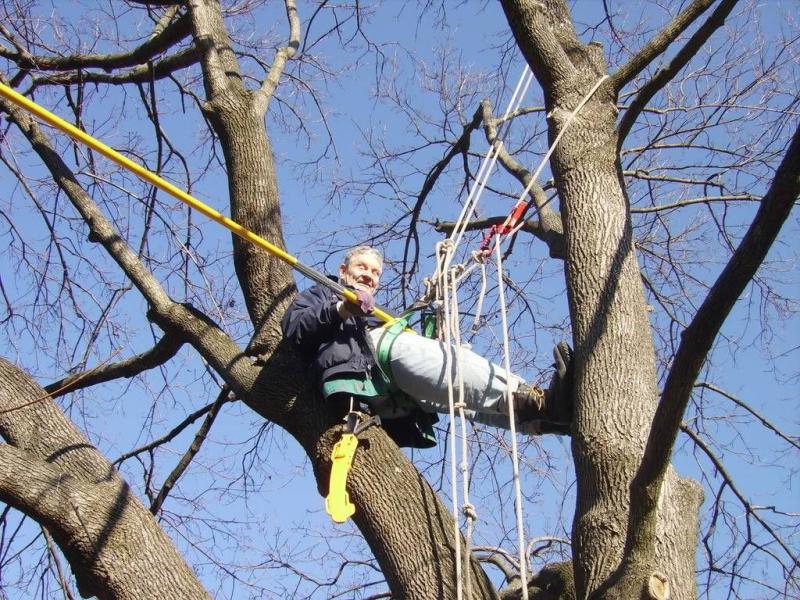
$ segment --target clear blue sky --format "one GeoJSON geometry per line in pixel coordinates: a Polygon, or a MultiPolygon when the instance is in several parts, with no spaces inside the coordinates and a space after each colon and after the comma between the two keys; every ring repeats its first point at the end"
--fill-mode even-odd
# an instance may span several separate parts
{"type": "MultiPolygon", "coordinates": [[[[348,557],[366,550],[353,524],[334,526],[325,515],[309,466],[296,444],[272,427],[260,437],[258,456],[247,453],[264,423],[242,406],[227,406],[222,413],[209,440],[197,460],[200,468],[187,475],[173,494],[179,502],[166,508],[165,523],[205,516],[219,521],[219,529],[193,523],[188,528],[222,556],[238,564],[243,579],[269,583],[271,594],[292,596],[279,585],[292,589],[294,575],[269,563],[269,557],[288,559],[314,577],[330,577],[338,565],[319,562],[328,545],[348,557]],[[225,525],[225,519],[244,521],[243,527],[225,525]]],[[[351,67],[352,56],[333,57],[332,68],[343,72],[325,87],[325,114],[334,136],[338,161],[323,159],[314,165],[321,184],[295,166],[319,155],[324,134],[316,122],[317,137],[309,149],[303,138],[270,120],[290,252],[310,263],[319,265],[331,247],[359,241],[364,231],[353,228],[392,213],[394,208],[387,199],[353,206],[352,192],[327,205],[322,202],[329,180],[358,179],[365,174],[364,137],[372,132],[398,147],[415,143],[414,133],[393,110],[374,101],[376,64],[370,57],[351,67]]],[[[427,68],[435,68],[437,52],[445,46],[455,49],[462,64],[471,71],[492,71],[499,60],[505,28],[502,15],[494,4],[448,7],[448,37],[420,22],[404,2],[387,2],[365,28],[374,41],[402,61],[396,79],[411,87],[422,73],[422,62],[415,69],[405,61],[405,48],[414,48],[427,68]]],[[[147,394],[164,382],[135,383],[123,382],[104,387],[103,398],[81,395],[76,399],[104,428],[92,424],[91,438],[111,458],[145,441],[139,428],[152,421],[155,432],[164,433],[183,415],[212,400],[202,367],[193,352],[185,349],[170,380],[173,390],[151,411],[147,394]]],[[[525,448],[530,497],[526,507],[526,533],[530,538],[556,532],[567,538],[572,512],[571,470],[568,443],[559,439],[534,440],[525,448]],[[552,453],[554,466],[544,464],[544,450],[552,453]]],[[[763,352],[756,343],[734,354],[720,353],[716,360],[727,390],[754,404],[790,432],[798,430],[798,379],[777,380],[763,360],[763,352]]],[[[758,429],[752,439],[738,439],[720,421],[720,436],[731,436],[724,461],[754,503],[799,510],[796,469],[754,469],[744,451],[748,446],[761,447],[768,456],[775,440],[758,429]]],[[[504,539],[499,532],[513,522],[508,461],[500,461],[492,481],[486,455],[475,462],[475,497],[481,519],[476,536],[477,543],[500,544],[514,552],[514,538],[504,539]]],[[[522,282],[532,277],[526,270],[540,260],[552,276],[541,289],[532,281],[526,289],[551,325],[567,313],[557,268],[535,248],[529,264],[523,255],[511,262],[512,274],[522,282]]],[[[140,131],[135,100],[113,92],[93,114],[93,124],[110,145],[140,131]]],[[[550,329],[521,337],[517,367],[532,378],[550,362],[549,348],[564,333],[550,329]]],[[[186,552],[214,593],[233,598],[251,597],[248,587],[218,573],[199,549],[186,552]]],[[[185,117],[176,112],[163,126],[186,149],[193,148],[203,126],[191,105],[185,117]]],[[[800,339],[797,318],[775,333],[773,351],[782,354],[783,373],[791,373],[800,339]]],[[[227,189],[221,176],[207,178],[194,193],[223,212],[227,212],[227,189]]],[[[746,298],[724,327],[726,335],[753,338],[759,326],[746,311],[746,298]]],[[[762,3],[767,34],[786,28],[793,1],[762,3]]],[[[164,459],[154,476],[159,483],[192,439],[189,431],[158,453],[164,459]]],[[[460,208],[443,193],[436,193],[431,205],[441,220],[454,219],[460,208]]],[[[19,362],[40,376],[43,383],[62,375],[52,364],[31,365],[23,344],[19,362]]],[[[603,3],[585,0],[575,3],[575,13],[585,23],[597,21],[603,3]]],[[[227,250],[228,235],[209,223],[204,229],[204,243],[227,250]]],[[[134,320],[143,313],[140,299],[131,293],[117,310],[134,320]]],[[[476,341],[489,355],[498,356],[497,330],[488,330],[476,341]]],[[[691,453],[681,452],[675,460],[681,474],[699,476],[691,453]]],[[[139,334],[122,353],[146,349],[151,332],[138,322],[139,334]]],[[[421,469],[438,459],[445,450],[443,443],[437,449],[413,455],[421,469]]],[[[217,285],[206,308],[239,298],[217,285]]],[[[797,301],[800,295],[796,269],[786,274],[785,290],[797,301]]],[[[123,469],[135,487],[142,481],[142,467],[131,460],[123,469]]],[[[492,196],[486,213],[504,213],[512,202],[492,196]]],[[[31,231],[42,226],[32,213],[21,211],[16,215],[31,231]]],[[[488,90],[498,111],[510,93],[495,87],[488,90]]],[[[779,251],[797,256],[797,240],[784,237],[779,251]]],[[[420,92],[413,96],[434,116],[439,106],[420,92]]],[[[256,20],[256,28],[272,22],[277,35],[282,35],[285,23],[265,17],[256,20]]],[[[380,580],[380,574],[355,570],[354,580],[380,580]]],[[[399,242],[389,245],[388,258],[397,260],[402,250],[399,242]]],[[[512,87],[521,63],[516,57],[507,86],[512,87]]],[[[796,465],[797,452],[772,459],[796,465]]],[[[216,269],[230,276],[233,266],[223,261],[216,269]]],[[[435,238],[427,235],[423,252],[431,253],[435,238]]],[[[314,591],[306,582],[296,593],[301,596],[314,591]]],[[[178,545],[188,547],[180,535],[169,529],[178,545]]],[[[729,409],[723,404],[713,415],[720,419],[729,409]]],[[[766,579],[781,577],[767,566],[766,579]]],[[[43,104],[65,115],[44,96],[43,104]]],[[[426,257],[422,269],[432,270],[433,262],[426,257]]],[[[476,136],[473,151],[486,147],[476,136]]],[[[437,482],[439,466],[427,472],[437,482]]],[[[337,254],[325,264],[335,270],[337,254]]],[[[408,184],[419,189],[421,175],[408,184]]],[[[444,495],[450,489],[445,475],[442,485],[444,495]]],[[[378,189],[378,196],[388,197],[386,187],[378,189]]],[[[440,149],[430,153],[431,161],[442,154],[440,149]]],[[[309,119],[320,120],[309,106],[309,119]]],[[[177,98],[163,99],[177,108],[177,98]]],[[[300,4],[301,20],[309,9],[300,4]]],[[[328,596],[323,587],[315,597],[328,596]]],[[[724,589],[711,597],[726,597],[724,589]]],[[[475,105],[463,109],[470,116],[475,105]]],[[[169,290],[180,298],[178,287],[169,290]]],[[[115,348],[111,340],[103,348],[115,348]]]]}

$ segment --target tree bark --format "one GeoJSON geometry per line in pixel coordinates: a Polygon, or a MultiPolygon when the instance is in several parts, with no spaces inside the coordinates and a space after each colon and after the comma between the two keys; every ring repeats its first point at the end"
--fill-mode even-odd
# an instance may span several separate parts
{"type": "Polygon", "coordinates": [[[33,382],[28,375],[4,359],[0,358],[0,434],[9,443],[0,445],[0,500],[19,510],[47,528],[69,562],[75,576],[80,593],[85,597],[96,596],[102,600],[148,600],[165,597],[190,600],[209,597],[194,573],[153,517],[111,465],[59,409],[44,389],[33,382]]]}
{"type": "MultiPolygon", "coordinates": [[[[354,519],[375,554],[394,595],[404,598],[455,598],[455,536],[452,517],[425,480],[383,432],[374,430],[365,433],[366,441],[359,446],[348,480],[348,491],[357,509],[354,519]]],[[[232,219],[283,248],[282,220],[278,199],[277,180],[262,109],[266,109],[268,102],[243,86],[235,58],[229,51],[230,43],[217,0],[193,0],[190,4],[195,38],[201,47],[207,98],[205,109],[223,147],[228,173],[232,219]]],[[[275,411],[262,409],[264,401],[285,406],[281,424],[301,443],[311,459],[321,496],[327,495],[331,451],[342,430],[327,414],[328,409],[302,381],[300,364],[281,344],[280,320],[296,289],[290,269],[284,263],[234,238],[235,266],[256,332],[247,351],[259,355],[263,371],[254,387],[242,396],[249,404],[272,416],[275,411]]],[[[471,561],[472,598],[494,598],[496,593],[477,562],[471,561]]]]}
{"type": "MultiPolygon", "coordinates": [[[[658,394],[654,353],[647,310],[633,242],[628,203],[618,162],[616,122],[616,92],[608,85],[602,85],[570,125],[553,153],[551,163],[558,191],[566,241],[566,279],[575,348],[575,422],[572,446],[578,484],[576,510],[573,525],[573,558],[577,596],[582,599],[601,586],[623,558],[629,507],[629,486],[641,461],[658,394]]],[[[551,0],[544,4],[530,0],[504,0],[503,6],[518,44],[544,90],[551,142],[565,125],[567,118],[607,69],[601,49],[595,44],[583,45],[577,40],[565,2],[551,0]]],[[[659,526],[665,540],[658,558],[672,584],[673,598],[694,598],[694,555],[697,539],[696,515],[700,502],[694,486],[674,478],[660,502],[659,526]],[[677,508],[694,507],[694,517],[677,516],[677,508]]],[[[644,567],[639,576],[644,585],[651,573],[644,567]]]]}
{"type": "MultiPolygon", "coordinates": [[[[411,462],[379,428],[372,427],[362,432],[347,484],[349,495],[356,508],[353,518],[377,559],[394,598],[428,600],[432,598],[452,599],[457,598],[453,515],[411,462]]],[[[469,575],[462,573],[463,599],[493,599],[497,597],[495,590],[477,561],[470,560],[469,575]]],[[[330,452],[341,430],[338,426],[320,439],[314,464],[321,495],[326,495],[330,469],[330,452]]],[[[463,539],[459,536],[462,560],[465,554],[463,539]]]]}
{"type": "MultiPolygon", "coordinates": [[[[229,189],[231,218],[243,226],[284,249],[283,225],[272,149],[265,123],[264,102],[257,101],[259,93],[247,89],[244,85],[218,0],[194,0],[189,3],[195,40],[202,53],[202,65],[207,96],[204,110],[218,136],[225,159],[229,189]]],[[[277,347],[281,338],[279,323],[295,289],[290,267],[280,260],[234,235],[233,242],[235,268],[255,332],[247,352],[253,355],[269,353],[277,347]]]]}

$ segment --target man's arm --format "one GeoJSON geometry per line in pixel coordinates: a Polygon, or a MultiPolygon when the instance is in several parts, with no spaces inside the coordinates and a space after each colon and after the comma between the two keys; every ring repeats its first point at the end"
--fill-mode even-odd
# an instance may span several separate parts
{"type": "Polygon", "coordinates": [[[323,343],[332,339],[343,320],[337,309],[338,298],[329,294],[322,287],[316,286],[303,292],[297,296],[286,312],[282,320],[282,328],[284,337],[298,350],[305,355],[315,351],[323,343]]]}

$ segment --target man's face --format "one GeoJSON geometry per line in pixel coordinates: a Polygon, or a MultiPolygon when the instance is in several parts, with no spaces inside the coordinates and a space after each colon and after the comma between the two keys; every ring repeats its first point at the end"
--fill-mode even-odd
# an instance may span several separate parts
{"type": "Polygon", "coordinates": [[[360,289],[374,295],[378,287],[380,277],[382,273],[382,263],[372,254],[364,253],[353,256],[347,266],[341,265],[339,271],[340,278],[343,283],[351,286],[356,289],[360,289]]]}

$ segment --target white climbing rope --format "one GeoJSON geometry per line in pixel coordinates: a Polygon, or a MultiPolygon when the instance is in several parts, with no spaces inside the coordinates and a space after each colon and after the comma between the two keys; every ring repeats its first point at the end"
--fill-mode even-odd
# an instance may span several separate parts
{"type": "MultiPolygon", "coordinates": [[[[506,387],[506,400],[508,411],[512,450],[512,478],[514,485],[517,538],[518,542],[522,600],[528,600],[527,577],[527,560],[523,521],[523,512],[516,431],[516,423],[514,405],[511,389],[506,387]]],[[[510,361],[510,345],[508,331],[507,309],[505,299],[502,257],[500,252],[501,244],[499,233],[496,237],[495,252],[498,280],[498,296],[500,307],[503,342],[504,365],[506,372],[506,381],[512,381],[512,375],[510,361]]]]}
{"type": "Polygon", "coordinates": [[[441,268],[448,262],[448,258],[453,246],[449,239],[436,244],[437,266],[436,290],[438,307],[437,316],[441,325],[438,329],[438,337],[443,341],[446,354],[445,369],[445,376],[447,383],[450,431],[450,465],[451,495],[453,508],[454,537],[456,572],[456,593],[458,600],[463,599],[462,580],[462,563],[460,537],[458,492],[456,462],[457,450],[454,430],[456,421],[452,370],[453,360],[451,341],[451,334],[450,311],[448,306],[449,296],[449,287],[447,283],[447,269],[441,268]]]}
{"type": "MultiPolygon", "coordinates": [[[[471,539],[477,514],[469,500],[469,458],[462,372],[458,366],[457,355],[461,346],[458,287],[477,267],[481,269],[482,281],[475,318],[472,327],[474,331],[479,326],[486,289],[485,261],[474,252],[472,264],[468,267],[461,265],[452,266],[452,260],[496,163],[503,144],[500,134],[483,159],[476,178],[476,183],[470,191],[449,237],[436,245],[437,267],[432,280],[436,282],[436,293],[439,304],[440,332],[446,351],[446,374],[451,432],[450,454],[456,563],[456,588],[458,600],[462,600],[465,586],[467,597],[471,596],[470,567],[471,539]],[[464,570],[462,564],[459,518],[461,511],[466,519],[464,570]],[[457,463],[460,465],[463,506],[459,511],[458,474],[457,463]],[[458,463],[457,435],[455,430],[459,426],[461,437],[461,461],[458,463]]],[[[522,599],[528,600],[527,579],[527,559],[513,396],[509,387],[506,394],[511,436],[511,450],[522,599]]],[[[499,233],[495,236],[494,250],[498,281],[498,298],[500,307],[506,380],[511,381],[510,347],[501,246],[503,241],[515,233],[525,224],[523,220],[506,235],[499,233]]],[[[594,85],[568,117],[522,193],[519,202],[525,199],[572,121],[608,76],[603,76],[594,85]]],[[[503,125],[507,125],[507,117],[518,108],[533,77],[526,64],[503,117],[503,125]]],[[[510,216],[503,225],[508,227],[510,216]]]]}
{"type": "MultiPolygon", "coordinates": [[[[501,147],[502,139],[498,131],[498,137],[484,158],[476,176],[476,185],[471,188],[450,236],[436,246],[437,268],[432,279],[437,282],[437,299],[441,299],[442,304],[440,312],[441,319],[440,338],[443,332],[446,355],[446,377],[448,388],[449,415],[451,427],[450,461],[451,465],[451,491],[453,507],[456,571],[456,595],[458,600],[462,600],[465,586],[467,591],[467,596],[471,598],[470,561],[471,537],[477,515],[469,499],[469,458],[462,374],[456,364],[456,358],[453,354],[453,347],[460,348],[460,318],[458,309],[457,292],[458,285],[466,273],[458,273],[458,267],[450,267],[457,247],[475,210],[497,160],[501,147]],[[461,472],[463,505],[459,511],[458,480],[458,454],[456,428],[461,430],[461,472]],[[465,536],[465,555],[462,560],[459,538],[461,532],[459,515],[462,511],[467,521],[465,536]],[[458,399],[456,403],[453,376],[454,365],[456,369],[458,399]]],[[[507,117],[518,108],[532,80],[530,69],[525,65],[503,117],[503,123],[500,129],[507,128],[507,117]]]]}
{"type": "Polygon", "coordinates": [[[477,253],[473,253],[474,264],[479,264],[481,272],[481,286],[475,310],[475,314],[471,330],[474,333],[478,331],[482,315],[483,303],[484,302],[487,289],[487,281],[485,261],[481,253],[475,252],[477,253]]]}
{"type": "MultiPolygon", "coordinates": [[[[547,152],[541,160],[538,166],[518,199],[518,203],[525,199],[533,185],[538,179],[544,167],[554,151],[567,129],[579,112],[601,85],[609,76],[605,75],[598,80],[577,106],[570,114],[565,123],[557,135],[547,152]]],[[[514,226],[512,230],[508,232],[507,236],[512,236],[518,232],[524,225],[525,221],[520,218],[520,222],[514,226]]],[[[508,226],[511,215],[503,222],[503,227],[508,226]]]]}
{"type": "Polygon", "coordinates": [[[470,191],[449,238],[458,247],[467,225],[472,217],[491,173],[494,168],[502,146],[502,132],[509,127],[508,117],[519,107],[533,79],[533,75],[526,63],[524,67],[502,119],[502,123],[496,141],[489,150],[482,162],[476,177],[476,184],[470,191]]]}

